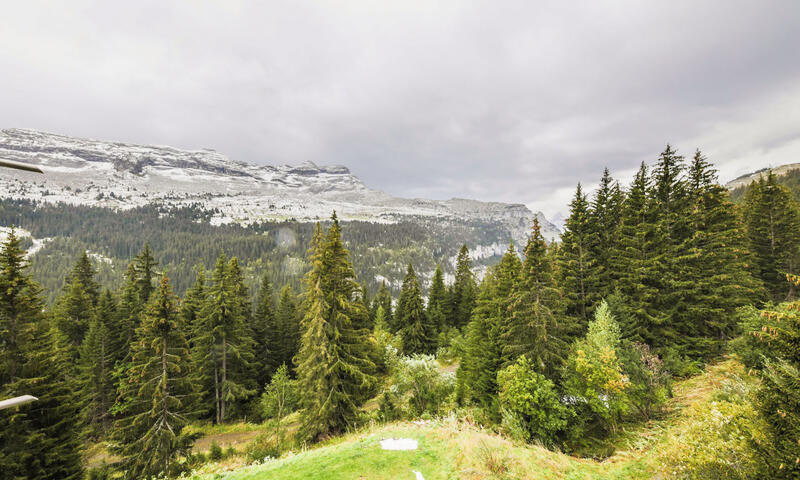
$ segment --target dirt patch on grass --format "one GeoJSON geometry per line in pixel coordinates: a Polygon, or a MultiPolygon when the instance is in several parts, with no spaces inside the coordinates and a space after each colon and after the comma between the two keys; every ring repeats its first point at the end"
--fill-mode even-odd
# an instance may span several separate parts
{"type": "Polygon", "coordinates": [[[210,435],[201,438],[196,441],[192,450],[195,452],[203,452],[209,450],[211,444],[215,442],[224,449],[230,446],[235,448],[240,447],[248,443],[261,433],[261,431],[256,431],[225,433],[210,435]]]}

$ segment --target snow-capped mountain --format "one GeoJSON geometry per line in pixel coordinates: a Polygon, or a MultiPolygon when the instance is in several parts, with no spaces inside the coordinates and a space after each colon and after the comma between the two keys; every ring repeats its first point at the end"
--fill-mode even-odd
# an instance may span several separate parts
{"type": "Polygon", "coordinates": [[[33,199],[46,202],[128,209],[156,202],[175,206],[197,204],[215,213],[212,221],[218,223],[236,222],[244,224],[261,221],[327,219],[334,209],[341,219],[391,223],[415,217],[487,222],[507,229],[519,245],[524,245],[534,215],[539,216],[544,236],[549,239],[558,238],[559,230],[540,213],[534,214],[524,205],[457,199],[443,201],[398,198],[368,187],[344,166],[318,166],[310,162],[295,166],[255,165],[233,160],[214,150],[184,150],[163,146],[151,146],[92,140],[21,129],[0,130],[0,158],[39,166],[45,175],[0,169],[0,187],[4,197],[33,199]]]}

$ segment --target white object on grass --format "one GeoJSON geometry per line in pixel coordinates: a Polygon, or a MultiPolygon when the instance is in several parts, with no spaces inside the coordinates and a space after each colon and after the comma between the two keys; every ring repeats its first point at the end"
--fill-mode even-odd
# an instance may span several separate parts
{"type": "Polygon", "coordinates": [[[425,480],[421,472],[417,471],[411,471],[415,474],[416,480],[425,480]]]}
{"type": "Polygon", "coordinates": [[[380,440],[381,448],[384,450],[415,450],[418,448],[418,444],[417,440],[405,438],[391,438],[387,439],[380,440]]]}

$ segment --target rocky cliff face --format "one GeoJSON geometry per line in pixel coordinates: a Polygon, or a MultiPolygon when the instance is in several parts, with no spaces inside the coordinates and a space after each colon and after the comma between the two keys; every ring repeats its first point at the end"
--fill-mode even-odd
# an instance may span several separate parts
{"type": "Polygon", "coordinates": [[[1,196],[42,201],[125,209],[156,202],[175,206],[197,204],[215,212],[213,221],[218,223],[326,219],[334,209],[341,219],[390,223],[415,218],[485,222],[487,226],[507,229],[518,243],[523,245],[534,215],[538,216],[548,239],[557,238],[559,230],[539,213],[535,214],[523,205],[456,199],[443,201],[398,198],[368,187],[343,165],[319,166],[309,162],[294,166],[255,165],[233,160],[214,150],[184,150],[163,146],[148,146],[77,138],[29,130],[9,129],[0,131],[0,158],[38,165],[45,175],[13,171],[0,171],[1,196]]]}

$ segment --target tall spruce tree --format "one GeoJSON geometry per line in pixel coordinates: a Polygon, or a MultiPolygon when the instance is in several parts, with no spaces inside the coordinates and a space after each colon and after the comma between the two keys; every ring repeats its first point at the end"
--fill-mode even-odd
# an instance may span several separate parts
{"type": "Polygon", "coordinates": [[[583,328],[587,325],[594,305],[599,300],[598,289],[599,273],[596,260],[592,250],[592,246],[598,236],[598,231],[592,227],[588,202],[579,183],[574,196],[570,204],[570,214],[565,223],[564,232],[561,237],[561,245],[558,251],[558,258],[563,288],[566,294],[567,302],[567,314],[578,318],[583,328]]]}
{"type": "Polygon", "coordinates": [[[695,154],[687,171],[686,191],[689,208],[688,236],[679,247],[675,259],[679,273],[674,282],[679,301],[673,311],[673,322],[678,332],[678,343],[683,346],[682,350],[694,357],[706,357],[720,352],[726,340],[734,333],[737,308],[754,302],[759,299],[761,291],[759,283],[752,275],[748,267],[751,262],[743,230],[728,196],[726,189],[717,183],[716,173],[699,150],[695,154]]]}
{"type": "Polygon", "coordinates": [[[110,428],[112,423],[111,408],[115,399],[115,388],[112,375],[114,364],[114,343],[109,326],[113,328],[113,318],[109,314],[112,308],[108,303],[110,297],[103,295],[100,299],[85,339],[79,350],[79,368],[82,400],[84,404],[83,411],[88,430],[89,437],[95,440],[102,438],[110,428]]]}
{"type": "Polygon", "coordinates": [[[91,296],[87,292],[82,282],[76,276],[66,288],[64,294],[57,299],[53,313],[54,323],[68,341],[71,348],[71,358],[77,358],[78,348],[83,341],[94,313],[94,309],[91,296]]]}
{"type": "Polygon", "coordinates": [[[466,245],[462,245],[459,251],[456,262],[456,272],[454,282],[449,297],[448,311],[446,312],[448,325],[452,327],[463,328],[468,323],[475,304],[477,293],[477,287],[472,268],[471,259],[469,255],[469,250],[466,245]]]}
{"type": "Polygon", "coordinates": [[[460,400],[470,403],[475,403],[492,410],[497,392],[497,374],[502,365],[502,343],[501,334],[509,319],[509,298],[521,271],[521,263],[512,243],[497,266],[487,274],[481,285],[476,306],[471,320],[467,328],[465,351],[457,372],[457,390],[460,400]]]}
{"type": "Polygon", "coordinates": [[[180,308],[180,312],[184,324],[187,330],[187,339],[189,343],[190,350],[194,351],[195,339],[200,333],[198,329],[201,323],[202,310],[206,300],[207,289],[205,270],[201,264],[197,270],[195,282],[187,291],[185,297],[181,303],[180,308]]]}
{"type": "Polygon", "coordinates": [[[286,364],[290,373],[295,371],[293,364],[293,360],[299,350],[301,330],[300,329],[300,319],[298,313],[297,296],[291,285],[285,285],[282,289],[280,293],[277,315],[277,325],[281,334],[282,342],[279,358],[281,359],[281,364],[286,364]]]}
{"type": "Polygon", "coordinates": [[[438,332],[432,320],[426,313],[418,280],[412,265],[409,263],[406,275],[404,279],[396,312],[396,316],[403,347],[403,353],[408,356],[416,354],[433,354],[436,349],[438,332]]]}
{"type": "Polygon", "coordinates": [[[650,183],[647,167],[643,162],[633,180],[623,204],[618,253],[615,257],[616,269],[619,273],[618,291],[622,300],[621,304],[624,311],[616,312],[620,318],[621,330],[625,338],[655,346],[660,341],[658,327],[666,322],[665,313],[659,310],[656,303],[663,282],[661,265],[663,258],[659,251],[657,229],[654,210],[648,195],[650,183]]]}
{"type": "Polygon", "coordinates": [[[432,323],[439,332],[445,327],[445,314],[447,298],[447,292],[444,280],[444,276],[440,264],[437,264],[436,269],[433,276],[428,298],[427,309],[427,313],[432,323]]]}
{"type": "Polygon", "coordinates": [[[17,408],[3,411],[0,420],[0,474],[4,478],[54,479],[79,479],[83,477],[79,424],[80,401],[74,390],[74,383],[64,342],[56,331],[48,326],[42,313],[44,305],[41,299],[41,290],[26,271],[27,263],[18,238],[13,228],[0,252],[0,398],[9,398],[26,394],[38,397],[39,401],[17,408]]]}
{"type": "Polygon", "coordinates": [[[121,468],[126,479],[135,479],[175,473],[178,458],[189,454],[193,440],[192,435],[188,435],[182,430],[193,417],[196,394],[190,378],[190,363],[188,343],[185,337],[186,328],[178,309],[178,299],[174,295],[167,276],[162,274],[160,285],[152,294],[137,332],[137,341],[132,348],[132,359],[124,380],[120,385],[118,407],[120,418],[116,421],[112,435],[112,451],[121,457],[121,468]]]}
{"type": "Polygon", "coordinates": [[[589,245],[592,259],[596,268],[595,279],[596,292],[598,299],[606,298],[614,292],[619,275],[614,264],[614,257],[618,249],[619,230],[621,221],[622,205],[624,200],[624,196],[617,182],[612,179],[609,170],[605,168],[598,188],[594,196],[589,213],[592,235],[589,245]]]}
{"type": "Polygon", "coordinates": [[[377,311],[379,307],[383,307],[383,319],[385,326],[390,331],[394,331],[394,326],[395,326],[392,302],[392,296],[384,279],[373,301],[374,308],[377,316],[377,311]]]}
{"type": "Polygon", "coordinates": [[[501,333],[503,364],[508,366],[523,354],[535,365],[539,372],[551,378],[555,378],[563,363],[571,337],[577,334],[577,327],[565,316],[563,299],[552,273],[553,268],[547,253],[547,247],[537,218],[535,217],[530,237],[525,250],[525,257],[519,277],[510,295],[509,306],[510,316],[501,333]]]}
{"type": "Polygon", "coordinates": [[[86,251],[84,251],[72,270],[68,278],[67,285],[77,279],[83,286],[85,291],[91,299],[93,306],[98,304],[100,292],[100,286],[95,277],[97,273],[90,260],[86,251]]]}
{"type": "Polygon", "coordinates": [[[322,244],[313,240],[309,257],[311,268],[306,277],[307,289],[304,296],[305,316],[302,323],[303,331],[297,365],[299,388],[304,394],[301,400],[302,414],[301,437],[316,438],[333,433],[340,432],[354,424],[358,409],[372,392],[376,381],[374,375],[375,367],[370,358],[372,346],[366,332],[362,327],[368,314],[355,294],[359,288],[352,265],[341,238],[341,230],[335,212],[332,218],[333,223],[322,244]]]}
{"type": "Polygon", "coordinates": [[[194,363],[198,383],[203,386],[205,406],[212,405],[215,423],[222,423],[228,420],[231,409],[235,410],[256,393],[252,369],[253,353],[252,334],[248,320],[249,308],[242,296],[244,292],[239,268],[235,258],[229,261],[223,252],[218,258],[212,276],[213,284],[208,287],[206,300],[195,338],[194,363]]]}
{"type": "Polygon", "coordinates": [[[749,246],[755,260],[759,276],[775,302],[792,299],[796,288],[793,283],[786,281],[786,276],[797,273],[800,256],[800,209],[787,188],[779,183],[774,173],[770,170],[756,182],[751,185],[746,195],[743,212],[749,246]]]}
{"type": "Polygon", "coordinates": [[[258,385],[261,391],[267,385],[272,375],[283,362],[283,357],[281,353],[283,346],[281,331],[278,323],[275,302],[275,295],[269,277],[269,273],[265,272],[262,276],[261,283],[256,302],[256,307],[253,317],[252,329],[255,343],[254,348],[254,365],[257,370],[258,385]]]}

